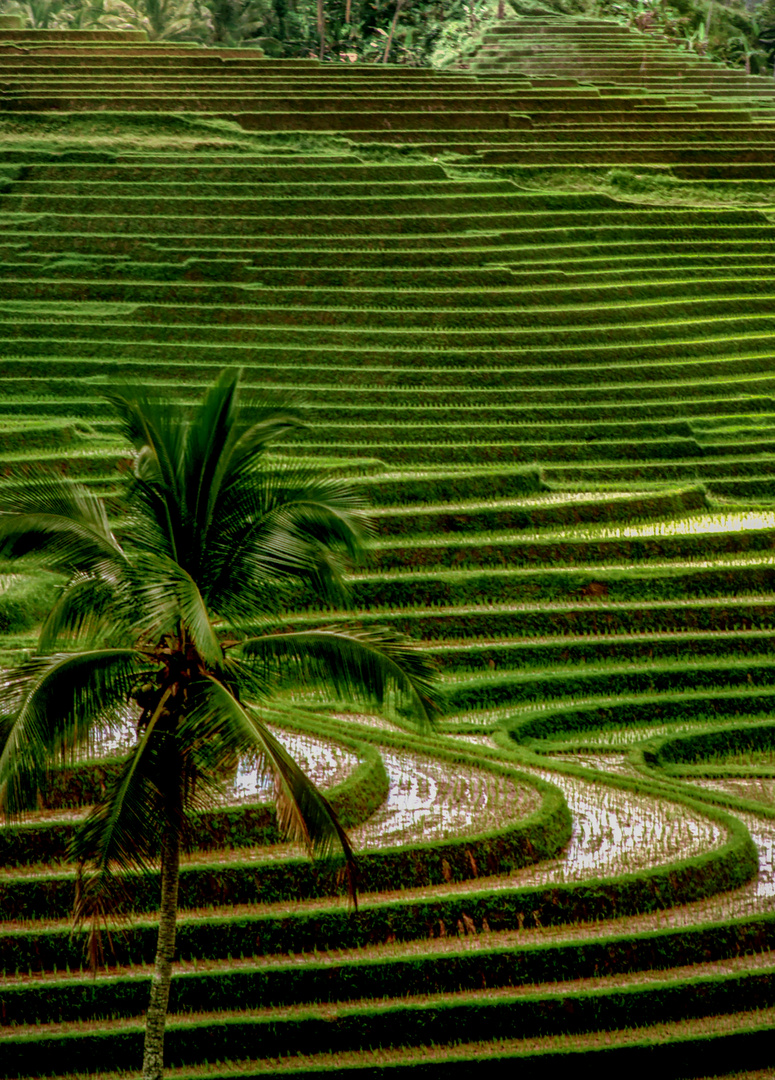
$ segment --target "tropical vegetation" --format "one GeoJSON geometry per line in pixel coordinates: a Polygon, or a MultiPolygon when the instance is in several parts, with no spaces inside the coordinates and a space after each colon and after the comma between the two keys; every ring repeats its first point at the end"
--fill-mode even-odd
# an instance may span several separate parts
{"type": "MultiPolygon", "coordinates": [[[[163,1049],[178,1078],[375,1075],[554,1075],[571,1065],[603,1077],[647,1062],[667,1076],[772,1075],[775,994],[772,836],[775,465],[773,366],[775,83],[700,57],[694,46],[628,25],[632,15],[504,18],[494,15],[475,51],[444,72],[388,64],[265,63],[259,49],[232,56],[112,34],[7,34],[1,48],[0,497],[34,481],[42,465],[101,494],[120,543],[119,478],[137,468],[127,435],[98,393],[126,379],[195,400],[227,359],[244,369],[241,393],[303,393],[315,425],[290,425],[268,449],[349,477],[373,507],[368,563],[347,571],[348,604],[301,580],[276,601],[286,618],[244,632],[310,631],[388,626],[412,636],[439,662],[445,714],[429,735],[310,684],[302,717],[292,665],[269,700],[242,693],[324,791],[358,853],[358,912],[332,889],[332,867],[280,843],[268,784],[245,794],[243,762],[220,769],[232,802],[193,807],[179,879],[176,956],[163,1049]]],[[[99,743],[92,754],[49,770],[38,807],[0,828],[0,1075],[17,1080],[137,1080],[158,932],[158,876],[122,871],[132,917],[106,943],[111,970],[90,977],[87,926],[71,931],[77,875],[69,844],[87,810],[121,774],[129,748],[99,743]]],[[[38,632],[64,579],[22,561],[0,563],[0,658],[9,669],[38,654],[38,632]]],[[[240,657],[231,616],[214,625],[227,658],[240,657]]],[[[133,709],[159,684],[143,675],[133,709]]]]}
{"type": "Polygon", "coordinates": [[[251,758],[273,775],[280,828],[318,855],[341,851],[352,898],[356,891],[355,856],[330,804],[298,767],[267,725],[277,683],[292,675],[296,686],[325,682],[347,697],[381,703],[397,694],[422,724],[434,709],[433,671],[421,652],[387,633],[331,630],[291,633],[277,626],[291,582],[306,581],[321,597],[342,598],[342,556],[357,557],[369,526],[364,502],[349,484],[299,464],[267,459],[270,443],[299,420],[294,412],[260,403],[239,410],[237,376],[225,372],[194,410],[132,392],[110,396],[126,438],[136,446],[134,469],[124,483],[114,525],[104,502],[81,486],[43,477],[6,496],[0,514],[0,537],[6,555],[39,564],[63,578],[60,594],[43,626],[38,655],[5,674],[1,700],[8,717],[0,758],[0,805],[11,819],[37,804],[53,765],[75,761],[130,725],[137,734],[110,784],[74,837],[71,853],[82,868],[75,920],[91,920],[95,949],[99,923],[122,908],[123,874],[139,868],[151,873],[159,863],[161,884],[158,948],[148,1010],[143,1077],[152,1080],[162,1075],[163,1035],[171,980],[181,856],[189,814],[219,796],[226,777],[241,758],[251,758]]]}
{"type": "Polygon", "coordinates": [[[381,62],[441,66],[452,63],[480,40],[481,32],[507,13],[530,14],[545,13],[613,17],[637,29],[665,34],[680,47],[755,73],[772,72],[775,55],[775,11],[772,0],[762,0],[756,5],[715,0],[673,0],[669,3],[645,0],[509,0],[425,0],[409,4],[402,0],[379,0],[374,4],[361,0],[9,0],[4,11],[21,16],[23,24],[32,28],[141,29],[151,41],[186,41],[221,47],[256,46],[270,56],[313,57],[336,62],[381,62]]]}

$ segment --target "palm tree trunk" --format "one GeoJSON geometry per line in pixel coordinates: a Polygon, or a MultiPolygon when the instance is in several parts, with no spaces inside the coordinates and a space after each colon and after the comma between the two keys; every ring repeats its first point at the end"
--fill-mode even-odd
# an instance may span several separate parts
{"type": "Polygon", "coordinates": [[[142,1080],[161,1080],[163,1073],[163,1043],[172,973],[177,913],[180,859],[180,833],[174,816],[166,826],[161,848],[161,896],[158,941],[149,1005],[147,1009],[142,1080]]]}

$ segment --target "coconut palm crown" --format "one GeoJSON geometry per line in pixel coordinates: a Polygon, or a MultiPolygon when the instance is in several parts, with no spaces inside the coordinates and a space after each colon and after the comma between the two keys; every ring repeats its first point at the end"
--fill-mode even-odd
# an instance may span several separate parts
{"type": "Polygon", "coordinates": [[[135,446],[134,468],[125,480],[114,527],[102,500],[82,486],[53,478],[39,478],[3,497],[0,513],[0,552],[62,575],[62,590],[42,628],[37,656],[3,675],[0,709],[9,718],[0,734],[0,807],[10,819],[35,806],[55,765],[83,759],[129,723],[137,733],[116,777],[76,833],[71,852],[81,868],[75,919],[95,924],[119,903],[125,873],[160,869],[161,890],[158,946],[146,1026],[144,1079],[162,1076],[163,1037],[173,960],[179,872],[187,813],[219,789],[220,779],[241,755],[255,759],[274,776],[279,826],[316,854],[343,853],[352,889],[353,851],[331,807],[266,726],[278,681],[291,675],[305,686],[325,683],[341,695],[382,704],[387,695],[400,697],[422,724],[435,707],[432,669],[420,651],[387,633],[328,629],[288,633],[280,621],[289,582],[305,581],[325,598],[341,597],[344,561],[358,555],[369,527],[364,502],[346,482],[299,463],[267,461],[267,445],[300,422],[294,410],[252,404],[249,411],[237,407],[238,377],[225,372],[193,410],[130,391],[111,396],[124,435],[135,446]]]}

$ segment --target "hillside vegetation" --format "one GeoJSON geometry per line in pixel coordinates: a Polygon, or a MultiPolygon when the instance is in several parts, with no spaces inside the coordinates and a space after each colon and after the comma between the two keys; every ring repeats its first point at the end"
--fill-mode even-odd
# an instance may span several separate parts
{"type": "MultiPolygon", "coordinates": [[[[416,737],[396,709],[390,724],[362,704],[284,693],[275,726],[328,791],[362,856],[360,911],[350,912],[329,873],[280,843],[270,793],[244,763],[222,803],[201,810],[181,877],[179,963],[166,1038],[172,1077],[465,1075],[483,1058],[494,1075],[533,1077],[580,1065],[606,1078],[644,1061],[665,1077],[767,1076],[775,1066],[772,893],[775,453],[773,343],[775,82],[676,47],[662,33],[596,15],[495,13],[449,67],[266,57],[252,47],[202,47],[108,29],[0,29],[0,484],[8,492],[45,466],[111,497],[132,456],[99,393],[126,381],[193,401],[224,367],[241,368],[245,403],[266,390],[304,401],[309,424],[276,448],[358,481],[375,509],[369,564],[350,569],[351,606],[326,606],[303,587],[286,604],[285,626],[386,625],[424,643],[440,667],[446,713],[432,736],[416,737]]],[[[108,971],[91,980],[82,936],[69,934],[77,878],[66,848],[78,819],[119,766],[120,744],[51,775],[39,812],[1,829],[0,1076],[136,1076],[154,940],[155,879],[132,880],[133,919],[112,937],[108,971]]],[[[0,649],[9,668],[31,652],[58,581],[5,563],[0,578],[0,649]]]]}
{"type": "MultiPolygon", "coordinates": [[[[411,66],[445,66],[456,64],[500,18],[517,15],[606,17],[628,27],[663,35],[678,48],[756,73],[772,74],[775,57],[775,8],[771,0],[757,0],[752,4],[704,0],[537,0],[378,0],[375,4],[364,0],[6,0],[3,12],[25,29],[138,30],[153,42],[188,42],[217,47],[252,47],[274,57],[315,57],[330,61],[405,64],[411,66]]],[[[557,64],[563,63],[561,38],[557,43],[557,64]]]]}

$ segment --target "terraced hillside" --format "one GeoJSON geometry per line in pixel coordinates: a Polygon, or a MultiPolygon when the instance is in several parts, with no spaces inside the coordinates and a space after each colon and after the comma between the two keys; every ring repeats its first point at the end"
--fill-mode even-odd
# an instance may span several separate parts
{"type": "MultiPolygon", "coordinates": [[[[447,71],[256,59],[255,53],[150,45],[126,35],[0,33],[0,399],[3,484],[17,484],[43,464],[111,493],[130,457],[98,392],[123,379],[193,398],[225,365],[243,368],[245,390],[290,390],[307,398],[311,426],[282,448],[361,479],[376,509],[371,564],[351,576],[354,611],[327,610],[303,593],[288,626],[358,621],[393,626],[425,642],[440,664],[448,711],[432,739],[323,702],[286,737],[331,794],[362,853],[362,908],[351,914],[325,874],[280,845],[266,791],[240,772],[231,803],[202,815],[183,876],[178,975],[166,1044],[174,1077],[470,1074],[475,1059],[498,1075],[538,1076],[579,1064],[611,1078],[643,1060],[669,1078],[774,1070],[772,701],[774,469],[772,86],[670,51],[666,43],[604,23],[556,19],[507,21],[485,37],[469,68],[447,71]]],[[[136,920],[115,941],[108,974],[89,979],[81,939],[68,932],[76,876],[65,855],[74,823],[115,766],[114,746],[103,760],[58,774],[39,817],[1,830],[0,1075],[114,1076],[137,1068],[154,935],[152,885],[135,883],[136,920]]],[[[52,586],[4,567],[0,611],[5,663],[30,650],[52,586]]]]}

